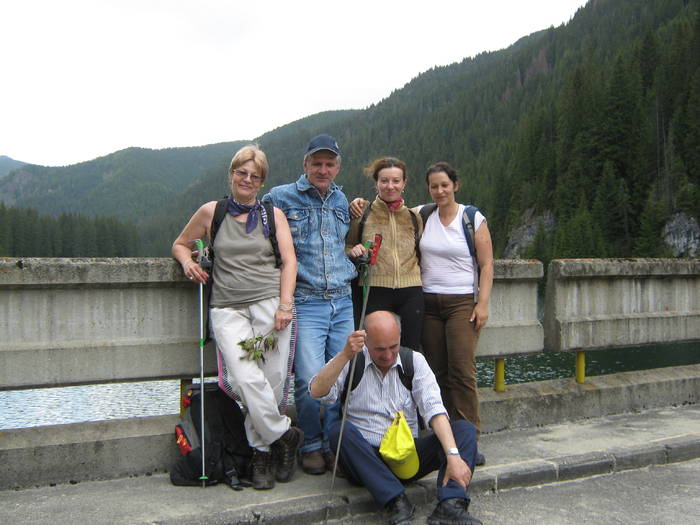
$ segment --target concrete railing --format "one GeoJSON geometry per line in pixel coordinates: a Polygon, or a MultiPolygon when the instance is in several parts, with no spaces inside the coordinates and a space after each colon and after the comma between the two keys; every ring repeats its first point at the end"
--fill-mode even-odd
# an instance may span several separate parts
{"type": "MultiPolygon", "coordinates": [[[[7,259],[0,259],[0,357],[0,389],[32,388],[146,379],[198,377],[198,299],[197,286],[184,279],[178,265],[170,259],[7,259]]],[[[216,371],[214,352],[207,352],[206,371],[212,374],[216,371]]]]}
{"type": "MultiPolygon", "coordinates": [[[[19,389],[135,380],[196,377],[199,373],[198,348],[198,299],[197,286],[184,279],[178,265],[170,259],[6,259],[0,259],[0,333],[4,334],[0,341],[0,389],[19,389]]],[[[537,318],[537,284],[542,276],[542,264],[536,261],[497,261],[490,322],[482,337],[479,355],[487,357],[541,351],[543,342],[542,327],[537,318]]],[[[206,351],[205,371],[209,374],[216,374],[215,352],[206,351]]]]}
{"type": "Polygon", "coordinates": [[[549,268],[546,292],[545,317],[545,346],[548,351],[567,351],[641,345],[645,344],[700,340],[700,259],[631,259],[627,260],[607,259],[553,260],[549,268]]]}
{"type": "Polygon", "coordinates": [[[503,357],[508,355],[539,352],[543,349],[543,329],[538,317],[538,305],[537,292],[538,284],[543,275],[543,264],[534,260],[497,260],[495,263],[494,284],[490,301],[489,320],[480,337],[477,353],[478,357],[503,357]]]}
{"type": "MultiPolygon", "coordinates": [[[[16,389],[149,379],[186,378],[198,376],[198,288],[183,278],[179,266],[171,259],[2,259],[0,268],[0,389],[16,389]]],[[[481,336],[478,356],[499,358],[544,350],[569,351],[665,342],[700,340],[700,260],[635,260],[580,259],[553,261],[550,266],[544,312],[544,330],[538,319],[537,286],[543,275],[541,262],[516,260],[496,260],[490,319],[481,336]]],[[[216,374],[215,352],[206,351],[205,373],[216,374]]]]}

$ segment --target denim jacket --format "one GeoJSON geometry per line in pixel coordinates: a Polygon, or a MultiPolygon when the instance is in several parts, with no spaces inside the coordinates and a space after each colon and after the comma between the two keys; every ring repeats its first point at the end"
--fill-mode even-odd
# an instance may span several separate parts
{"type": "Polygon", "coordinates": [[[347,198],[338,185],[332,183],[324,199],[318,190],[310,184],[304,173],[296,182],[272,188],[261,200],[271,202],[276,207],[282,210],[288,219],[297,258],[298,269],[295,295],[311,295],[321,298],[334,299],[350,294],[350,282],[356,275],[355,267],[345,254],[345,238],[349,228],[350,222],[347,198]]]}

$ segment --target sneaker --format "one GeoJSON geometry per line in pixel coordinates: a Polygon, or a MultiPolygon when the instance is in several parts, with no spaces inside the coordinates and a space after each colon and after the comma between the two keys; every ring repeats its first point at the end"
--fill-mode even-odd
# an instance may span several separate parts
{"type": "Polygon", "coordinates": [[[482,525],[482,522],[468,513],[469,502],[463,498],[449,498],[439,502],[436,506],[434,510],[427,519],[428,525],[482,525]]]}
{"type": "Polygon", "coordinates": [[[266,452],[254,449],[253,457],[251,462],[252,478],[253,488],[257,490],[265,490],[273,488],[275,484],[275,478],[273,470],[273,461],[271,452],[266,452]]]}
{"type": "Polygon", "coordinates": [[[297,427],[291,426],[282,436],[271,445],[271,449],[276,469],[276,481],[284,483],[290,481],[296,469],[297,461],[297,451],[303,441],[303,431],[297,427]]]}
{"type": "Polygon", "coordinates": [[[389,525],[409,525],[415,511],[415,507],[414,507],[404,492],[397,497],[390,501],[384,506],[383,513],[389,525]]]}
{"type": "Polygon", "coordinates": [[[319,475],[326,473],[326,464],[321,450],[318,449],[301,455],[301,465],[304,472],[308,474],[319,475]]]}

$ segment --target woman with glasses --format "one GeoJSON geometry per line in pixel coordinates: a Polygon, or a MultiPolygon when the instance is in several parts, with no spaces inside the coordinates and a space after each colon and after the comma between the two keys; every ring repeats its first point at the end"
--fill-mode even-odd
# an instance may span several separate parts
{"type": "Polygon", "coordinates": [[[253,487],[257,489],[271,489],[276,481],[289,482],[295,470],[297,449],[303,440],[303,434],[284,413],[288,385],[293,313],[293,298],[297,267],[291,234],[285,215],[277,208],[263,206],[256,197],[269,170],[266,155],[256,146],[250,145],[242,148],[233,156],[228,173],[231,195],[225,201],[210,201],[198,209],[173,244],[172,254],[180,263],[186,276],[194,282],[204,283],[211,277],[192,257],[195,240],[207,237],[213,250],[212,284],[209,305],[210,332],[216,342],[219,371],[219,383],[223,390],[242,401],[247,408],[245,423],[247,438],[254,451],[252,462],[253,487]]]}

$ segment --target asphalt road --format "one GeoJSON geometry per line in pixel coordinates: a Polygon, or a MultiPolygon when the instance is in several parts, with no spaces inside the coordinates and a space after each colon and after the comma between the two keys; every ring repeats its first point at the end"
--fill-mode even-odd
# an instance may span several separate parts
{"type": "MultiPolygon", "coordinates": [[[[486,454],[487,465],[476,470],[471,487],[473,514],[487,524],[585,525],[590,524],[647,524],[700,525],[700,405],[688,405],[482,435],[478,447],[486,454]]],[[[292,483],[280,484],[271,491],[247,490],[236,492],[223,485],[203,489],[172,486],[167,474],[118,479],[0,491],[0,524],[61,525],[89,524],[94,525],[227,525],[242,524],[303,525],[322,522],[328,508],[333,516],[344,516],[342,524],[376,524],[384,522],[366,488],[350,486],[344,479],[337,480],[333,501],[328,498],[330,475],[312,476],[297,472],[292,483]]],[[[431,475],[407,487],[408,496],[421,505],[414,523],[423,523],[434,506],[435,475],[431,475]]],[[[7,475],[0,461],[0,476],[7,475]]]]}
{"type": "MultiPolygon", "coordinates": [[[[474,516],[482,520],[485,525],[502,525],[525,524],[550,525],[648,524],[661,525],[700,525],[700,459],[685,462],[656,466],[570,481],[483,494],[473,498],[470,510],[474,516]]],[[[329,521],[329,524],[355,525],[384,523],[379,514],[356,516],[352,519],[329,521]]],[[[433,506],[419,508],[413,520],[415,524],[424,523],[433,506]]]]}

